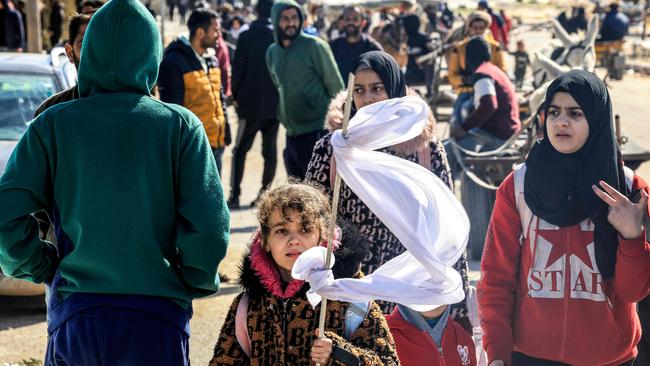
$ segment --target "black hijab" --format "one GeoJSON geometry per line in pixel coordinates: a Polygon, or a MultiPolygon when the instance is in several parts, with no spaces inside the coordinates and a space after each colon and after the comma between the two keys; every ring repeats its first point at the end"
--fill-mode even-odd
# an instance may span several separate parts
{"type": "Polygon", "coordinates": [[[527,168],[524,183],[524,191],[525,201],[535,215],[552,224],[562,227],[575,225],[587,218],[591,219],[595,226],[594,234],[596,262],[603,278],[608,279],[614,275],[618,242],[618,233],[607,220],[608,207],[593,191],[591,186],[603,180],[623,194],[628,195],[621,159],[613,127],[611,99],[604,83],[595,74],[581,70],[573,70],[562,75],[555,79],[547,89],[545,109],[551,104],[554,95],[558,92],[567,92],[573,97],[583,111],[589,126],[589,135],[585,144],[580,150],[570,154],[559,153],[550,143],[547,128],[544,129],[544,139],[538,141],[533,147],[526,161],[527,168]]]}
{"type": "Polygon", "coordinates": [[[487,61],[490,61],[491,57],[490,52],[490,47],[487,41],[484,37],[480,36],[475,36],[470,39],[467,43],[465,49],[465,69],[467,73],[472,74],[477,70],[480,65],[487,61]]]}
{"type": "Polygon", "coordinates": [[[370,51],[360,55],[355,65],[352,70],[356,71],[365,70],[371,70],[378,74],[383,83],[389,99],[402,97],[406,96],[406,85],[404,75],[395,59],[388,53],[380,51],[370,51]]]}

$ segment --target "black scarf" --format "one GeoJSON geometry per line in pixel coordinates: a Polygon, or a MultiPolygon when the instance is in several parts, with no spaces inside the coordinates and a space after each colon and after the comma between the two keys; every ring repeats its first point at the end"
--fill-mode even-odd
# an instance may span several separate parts
{"type": "Polygon", "coordinates": [[[569,154],[559,153],[549,142],[547,129],[544,130],[544,139],[538,141],[533,147],[526,161],[527,167],[524,184],[525,201],[535,215],[552,224],[562,227],[575,225],[587,218],[591,219],[595,226],[594,235],[596,263],[604,279],[610,279],[614,274],[618,241],[618,233],[607,220],[608,207],[593,191],[591,186],[603,180],[623,194],[628,196],[628,190],[613,126],[611,99],[604,83],[593,73],[580,70],[573,70],[555,79],[548,88],[546,95],[545,108],[549,106],[556,92],[567,92],[574,98],[584,113],[589,125],[589,135],[583,147],[576,152],[569,154]]]}
{"type": "Polygon", "coordinates": [[[403,97],[406,95],[406,85],[404,75],[400,67],[392,56],[387,53],[378,51],[370,51],[360,55],[355,65],[352,70],[356,71],[363,70],[371,70],[378,74],[383,83],[389,99],[403,97]]]}
{"type": "Polygon", "coordinates": [[[474,74],[474,73],[479,66],[485,62],[490,61],[491,57],[490,51],[490,47],[487,41],[484,37],[480,36],[475,36],[470,39],[467,43],[465,47],[465,68],[466,72],[470,75],[474,74]]]}

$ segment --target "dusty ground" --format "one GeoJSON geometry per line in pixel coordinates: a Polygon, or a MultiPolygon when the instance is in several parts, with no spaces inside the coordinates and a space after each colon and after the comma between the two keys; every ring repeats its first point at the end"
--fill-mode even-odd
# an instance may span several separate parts
{"type": "MultiPolygon", "coordinates": [[[[30,301],[25,299],[0,298],[0,365],[18,363],[25,365],[37,365],[43,358],[46,342],[45,313],[30,301]]],[[[222,286],[220,294],[194,302],[194,318],[192,319],[191,356],[192,363],[196,365],[206,365],[211,356],[212,349],[232,299],[239,290],[234,280],[222,286]]],[[[650,86],[650,77],[643,77],[636,75],[626,75],[622,82],[612,82],[611,94],[614,100],[615,113],[621,115],[624,134],[629,135],[646,148],[650,149],[650,130],[646,116],[650,115],[650,103],[646,102],[650,86]]],[[[231,241],[227,256],[221,267],[222,272],[235,280],[242,251],[256,225],[254,215],[250,209],[231,212],[232,232],[231,241]]],[[[254,199],[261,185],[262,162],[259,137],[247,158],[246,172],[243,183],[242,206],[254,199]]],[[[225,152],[223,178],[225,193],[229,194],[231,147],[225,152]]],[[[650,164],[646,163],[637,171],[643,176],[650,178],[650,164]]],[[[474,281],[478,279],[478,262],[471,262],[471,276],[474,281]]],[[[276,179],[280,181],[286,178],[280,157],[276,179]]],[[[283,130],[281,131],[279,146],[284,146],[283,130]]],[[[544,40],[544,35],[530,35],[534,39],[544,40]]],[[[439,133],[445,133],[447,127],[442,124],[439,128],[439,133]]],[[[533,44],[542,45],[542,41],[537,42],[533,44]]],[[[233,125],[233,132],[238,129],[233,125]]]]}

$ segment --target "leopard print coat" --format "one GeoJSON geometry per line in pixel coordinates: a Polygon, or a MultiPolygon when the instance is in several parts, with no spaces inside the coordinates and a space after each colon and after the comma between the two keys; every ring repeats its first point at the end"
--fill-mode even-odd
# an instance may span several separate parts
{"type": "MultiPolygon", "coordinates": [[[[359,232],[373,244],[370,250],[365,254],[361,269],[365,273],[371,273],[388,261],[404,252],[405,248],[393,234],[342,180],[338,213],[339,217],[345,218],[358,228],[359,232]]],[[[316,143],[308,168],[305,180],[319,184],[324,188],[325,193],[331,196],[332,191],[330,174],[332,151],[332,147],[330,141],[332,132],[341,128],[343,119],[343,107],[347,93],[343,90],[331,101],[324,127],[331,131],[316,143]]],[[[445,150],[443,145],[434,134],[435,120],[430,112],[429,122],[421,135],[411,140],[379,151],[400,157],[418,164],[418,151],[430,146],[431,171],[453,190],[453,183],[445,150]]],[[[452,306],[452,317],[469,330],[469,323],[465,301],[452,306]]],[[[469,286],[468,275],[467,253],[453,266],[461,275],[466,295],[469,286]]],[[[385,314],[390,313],[396,304],[378,301],[385,314]]],[[[409,94],[414,94],[411,90],[409,94]]]]}
{"type": "MultiPolygon", "coordinates": [[[[284,287],[279,286],[279,276],[269,255],[261,249],[257,250],[253,242],[250,252],[246,255],[240,268],[240,283],[249,297],[247,316],[247,328],[251,343],[251,357],[246,356],[235,335],[235,317],[238,304],[243,294],[238,295],[234,300],[227,315],[216,344],[210,366],[235,365],[312,365],[310,354],[319,320],[320,304],[313,309],[305,295],[310,286],[302,281],[294,280],[284,287]]],[[[354,364],[359,365],[382,365],[395,366],[399,365],[393,338],[380,308],[375,302],[371,303],[369,310],[363,321],[349,339],[343,337],[346,312],[349,306],[348,302],[328,301],[325,331],[325,336],[333,341],[332,365],[354,364]]],[[[358,273],[362,251],[367,249],[367,245],[351,245],[347,243],[335,252],[336,261],[333,271],[336,278],[353,276],[358,273]]]]}

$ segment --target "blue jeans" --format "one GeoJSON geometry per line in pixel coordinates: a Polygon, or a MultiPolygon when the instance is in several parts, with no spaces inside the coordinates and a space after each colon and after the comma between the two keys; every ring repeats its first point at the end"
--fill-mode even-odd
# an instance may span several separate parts
{"type": "Polygon", "coordinates": [[[466,117],[474,109],[473,100],[473,93],[461,93],[458,97],[453,106],[452,114],[450,119],[450,123],[462,123],[466,117]]]}

